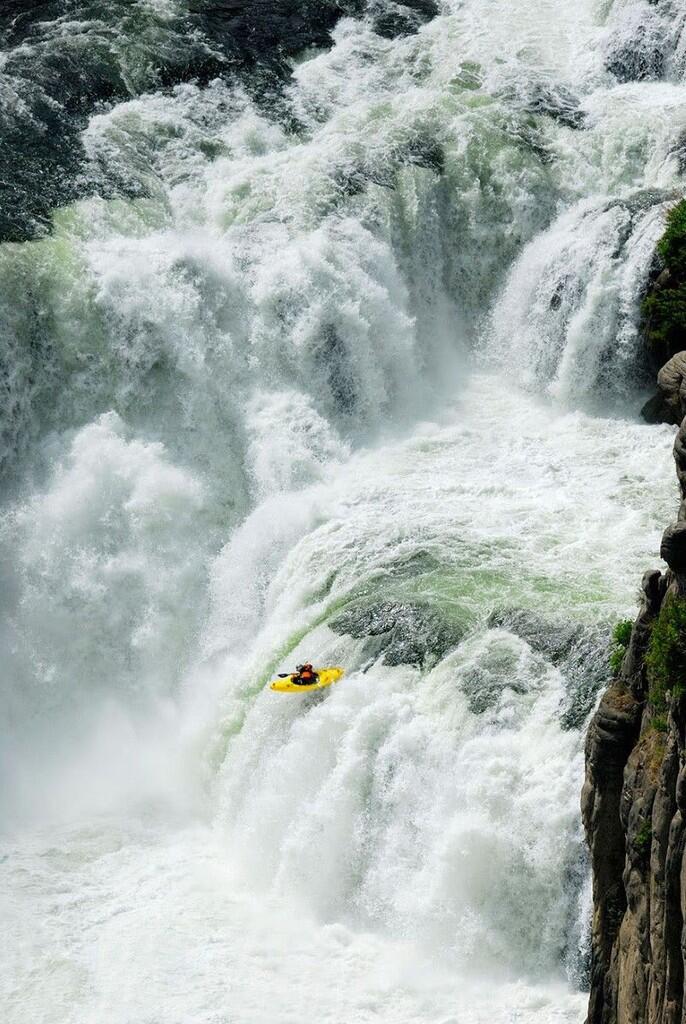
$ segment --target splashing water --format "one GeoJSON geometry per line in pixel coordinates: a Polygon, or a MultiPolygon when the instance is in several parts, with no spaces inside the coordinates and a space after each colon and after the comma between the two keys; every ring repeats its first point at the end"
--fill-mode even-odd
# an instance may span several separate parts
{"type": "MultiPolygon", "coordinates": [[[[406,32],[381,32],[381,4],[338,22],[329,48],[302,50],[281,93],[249,89],[249,75],[197,79],[100,105],[81,127],[82,156],[100,190],[55,211],[50,236],[0,246],[2,545],[1,639],[7,684],[2,693],[3,916],[8,943],[0,979],[6,1020],[111,1024],[249,1021],[580,1022],[584,1015],[589,892],[579,821],[583,726],[603,677],[610,625],[633,607],[639,574],[656,559],[659,531],[674,505],[669,428],[642,426],[634,415],[647,377],[639,330],[640,303],[666,210],[683,189],[683,20],[643,2],[569,6],[553,0],[494,5],[465,0],[406,32]],[[276,696],[265,686],[272,674],[305,659],[347,666],[345,681],[318,696],[276,696]]],[[[170,32],[183,5],[158,5],[155,10],[170,32]]]]}

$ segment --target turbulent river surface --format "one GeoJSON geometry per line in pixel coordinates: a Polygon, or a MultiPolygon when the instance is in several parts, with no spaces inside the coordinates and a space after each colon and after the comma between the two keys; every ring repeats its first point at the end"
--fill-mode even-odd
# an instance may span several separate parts
{"type": "Polygon", "coordinates": [[[606,673],[611,624],[633,610],[640,573],[656,563],[659,533],[675,507],[670,428],[644,426],[637,415],[650,378],[639,336],[640,304],[668,207],[683,192],[686,161],[686,11],[679,0],[461,0],[357,3],[10,2],[0,14],[0,232],[0,521],[2,1016],[4,1024],[549,1024],[584,1020],[590,889],[579,815],[584,725],[606,673]],[[347,666],[345,682],[318,696],[281,696],[265,688],[272,675],[302,660],[347,666]]]}

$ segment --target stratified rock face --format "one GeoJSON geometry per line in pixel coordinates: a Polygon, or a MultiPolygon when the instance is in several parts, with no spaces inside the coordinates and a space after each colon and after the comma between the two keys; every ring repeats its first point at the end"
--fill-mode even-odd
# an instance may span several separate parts
{"type": "Polygon", "coordinates": [[[593,951],[589,1021],[593,1024],[674,1024],[683,1020],[683,988],[684,966],[681,942],[684,906],[684,822],[683,817],[686,782],[683,731],[671,720],[667,733],[653,728],[640,704],[618,686],[605,695],[589,732],[587,750],[587,776],[582,802],[584,822],[591,850],[594,884],[593,951]]]}
{"type": "MultiPolygon", "coordinates": [[[[618,678],[609,686],[589,727],[586,750],[586,779],[582,795],[582,814],[592,860],[594,900],[589,1024],[682,1024],[686,1017],[684,989],[686,886],[686,861],[684,857],[686,798],[686,686],[682,686],[680,672],[668,688],[656,689],[654,663],[657,636],[671,608],[682,607],[686,588],[686,524],[683,513],[686,490],[686,420],[676,438],[675,456],[682,495],[681,519],[666,530],[661,551],[670,568],[664,575],[656,570],[644,575],[642,604],[618,678]]],[[[666,643],[684,646],[679,627],[675,633],[665,633],[658,654],[664,659],[666,643]]]]}
{"type": "Polygon", "coordinates": [[[629,755],[637,739],[640,723],[640,704],[629,694],[619,687],[605,693],[587,736],[587,774],[582,796],[582,814],[591,852],[594,890],[593,943],[589,1021],[601,1023],[617,1020],[616,949],[619,931],[627,911],[627,897],[623,881],[626,847],[620,812],[624,773],[629,755]]]}

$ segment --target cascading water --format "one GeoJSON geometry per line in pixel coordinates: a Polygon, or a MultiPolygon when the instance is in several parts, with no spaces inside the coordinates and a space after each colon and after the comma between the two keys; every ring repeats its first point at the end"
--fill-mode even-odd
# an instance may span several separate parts
{"type": "Polygon", "coordinates": [[[606,672],[609,624],[633,607],[636,578],[655,559],[658,533],[673,505],[669,428],[640,425],[635,414],[647,376],[638,330],[641,298],[667,208],[683,190],[684,18],[677,4],[542,1],[348,4],[341,21],[322,3],[319,24],[309,8],[281,48],[258,55],[222,32],[218,5],[144,0],[133,6],[59,5],[35,25],[20,2],[2,57],[8,122],[18,145],[54,115],[64,130],[64,145],[34,155],[55,177],[55,190],[24,199],[0,225],[0,341],[3,588],[0,597],[4,956],[1,980],[5,1021],[207,1024],[232,1021],[579,1022],[583,1019],[589,895],[578,808],[584,724],[606,672]],[[347,666],[346,681],[318,698],[277,696],[264,687],[272,674],[304,658],[347,666]],[[43,100],[63,39],[89,59],[87,103],[71,77],[52,108],[43,100]],[[41,234],[46,204],[67,202],[41,234]]]}

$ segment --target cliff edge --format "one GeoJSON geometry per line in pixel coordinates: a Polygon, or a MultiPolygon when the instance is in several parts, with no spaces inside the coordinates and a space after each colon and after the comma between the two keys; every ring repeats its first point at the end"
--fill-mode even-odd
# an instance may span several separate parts
{"type": "Polygon", "coordinates": [[[593,881],[592,962],[588,1024],[677,1024],[686,1020],[684,990],[686,951],[686,861],[684,854],[686,831],[686,418],[676,436],[674,452],[682,500],[677,521],[665,530],[660,554],[670,568],[664,573],[657,570],[646,573],[642,582],[642,599],[638,617],[632,626],[616,676],[605,693],[589,727],[586,746],[586,777],[582,795],[582,815],[591,854],[593,881]]]}

